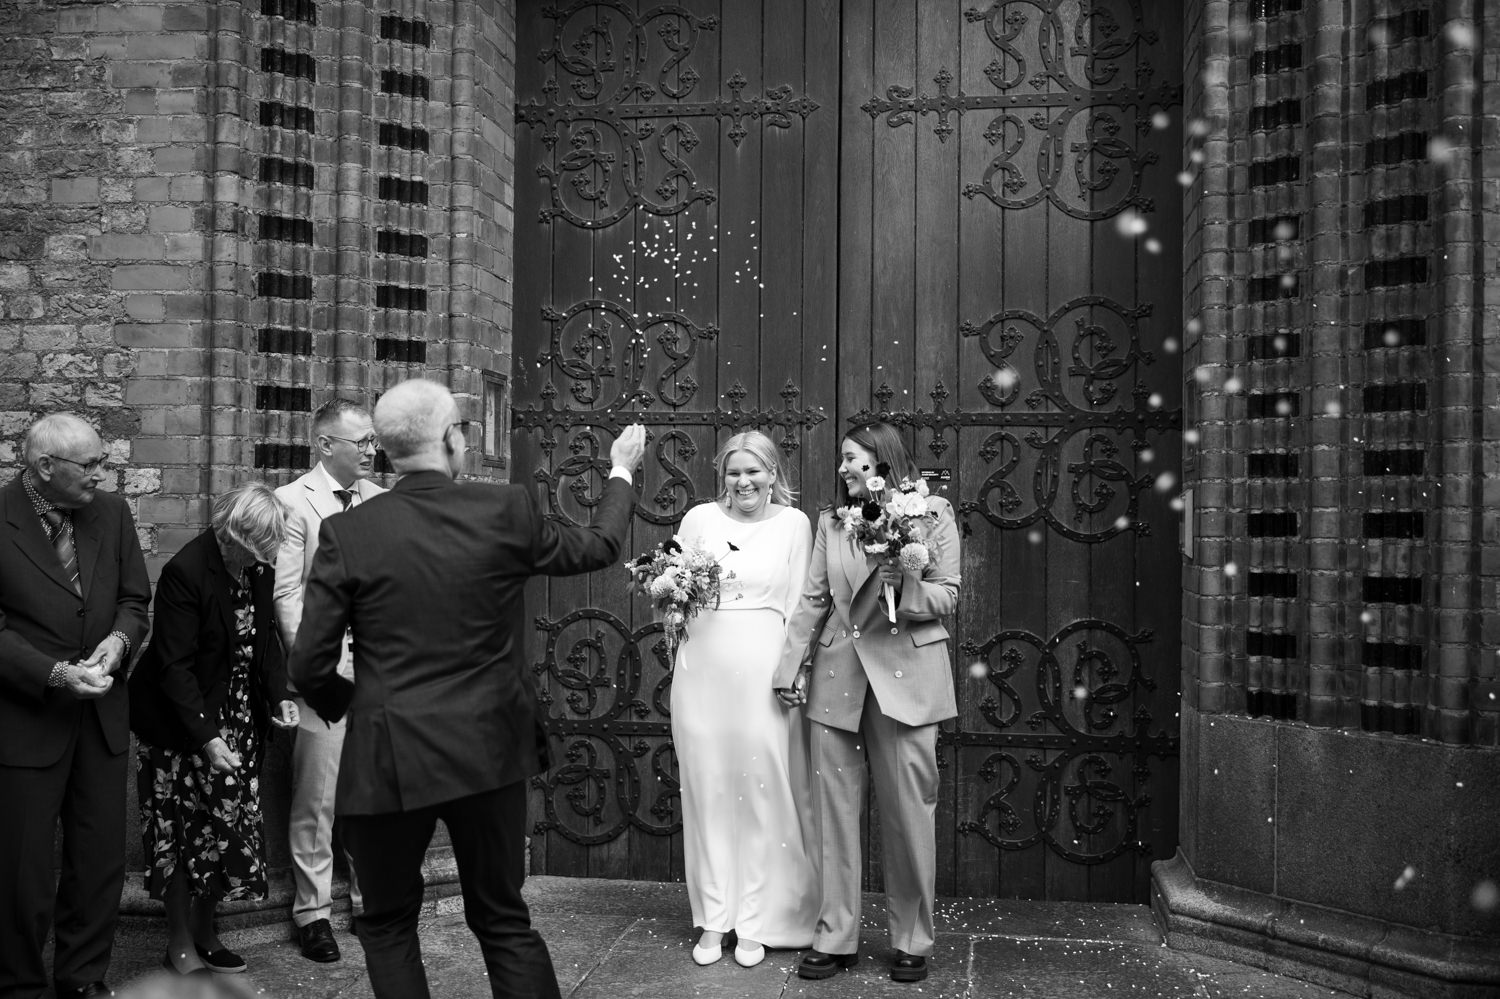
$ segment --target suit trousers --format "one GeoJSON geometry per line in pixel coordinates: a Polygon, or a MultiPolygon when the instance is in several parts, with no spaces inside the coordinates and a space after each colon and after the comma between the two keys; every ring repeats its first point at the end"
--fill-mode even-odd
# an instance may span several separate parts
{"type": "MultiPolygon", "coordinates": [[[[300,927],[331,916],[331,906],[334,852],[334,820],[336,785],[346,726],[344,718],[330,724],[322,719],[300,698],[294,698],[302,720],[293,738],[292,761],[292,790],[289,811],[289,843],[295,886],[292,916],[294,924],[300,927]]],[[[361,912],[362,902],[358,882],[350,863],[350,902],[354,914],[361,912]]]]}
{"type": "Polygon", "coordinates": [[[49,928],[56,932],[53,978],[60,991],[104,979],[109,966],[125,870],[127,754],[110,752],[93,705],[80,702],[74,715],[74,732],[60,760],[48,767],[31,768],[0,765],[0,957],[0,999],[37,999],[46,989],[44,947],[49,928]],[[62,827],[61,877],[53,883],[53,851],[59,819],[62,827]]]}
{"type": "Polygon", "coordinates": [[[416,931],[425,888],[421,867],[438,818],[446,825],[457,864],[468,925],[480,944],[494,999],[559,999],[559,990],[549,953],[539,933],[533,929],[521,890],[525,877],[526,781],[518,781],[498,789],[407,812],[340,817],[344,839],[364,887],[364,912],[354,920],[376,999],[427,999],[430,995],[416,931]]]}
{"type": "Polygon", "coordinates": [[[810,744],[814,805],[822,899],[812,947],[824,953],[850,954],[858,951],[862,896],[860,825],[868,776],[873,777],[880,822],[890,941],[893,947],[914,955],[929,955],[933,948],[936,868],[935,811],[939,786],[936,753],[937,725],[908,726],[884,715],[872,691],[865,699],[858,733],[813,723],[810,744]]]}

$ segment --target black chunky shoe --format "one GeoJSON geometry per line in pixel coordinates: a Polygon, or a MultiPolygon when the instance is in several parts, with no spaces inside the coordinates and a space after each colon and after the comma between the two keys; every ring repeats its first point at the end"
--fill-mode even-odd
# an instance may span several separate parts
{"type": "Polygon", "coordinates": [[[891,967],[891,980],[899,982],[915,982],[925,980],[928,976],[928,969],[926,957],[911,955],[898,950],[891,967]]]}
{"type": "Polygon", "coordinates": [[[839,970],[853,967],[858,962],[858,954],[828,954],[813,950],[803,956],[797,968],[797,975],[803,979],[818,980],[830,978],[837,974],[839,970]]]}

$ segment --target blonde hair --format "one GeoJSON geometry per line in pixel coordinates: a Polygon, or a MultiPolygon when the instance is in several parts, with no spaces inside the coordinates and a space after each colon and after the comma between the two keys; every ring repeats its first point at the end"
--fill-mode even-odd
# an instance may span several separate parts
{"type": "Polygon", "coordinates": [[[215,498],[212,505],[211,522],[214,533],[222,540],[229,540],[243,548],[263,562],[273,562],[277,550],[285,539],[290,508],[276,496],[270,486],[260,482],[251,482],[239,486],[215,498]]]}
{"type": "Polygon", "coordinates": [[[748,454],[774,475],[771,493],[771,501],[786,506],[794,505],[797,491],[792,488],[787,470],[783,464],[781,451],[767,435],[759,431],[752,430],[735,434],[725,441],[714,456],[713,464],[717,481],[715,500],[722,501],[729,495],[724,481],[729,458],[736,453],[743,452],[748,454]]]}

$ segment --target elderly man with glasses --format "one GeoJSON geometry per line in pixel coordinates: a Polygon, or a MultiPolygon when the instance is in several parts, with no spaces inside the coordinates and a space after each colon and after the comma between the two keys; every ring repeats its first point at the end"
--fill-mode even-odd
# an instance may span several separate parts
{"type": "MultiPolygon", "coordinates": [[[[274,597],[278,624],[287,648],[292,648],[303,619],[303,595],[323,520],[367,501],[384,490],[370,481],[377,444],[369,413],[357,403],[337,397],[318,408],[311,419],[312,447],[319,460],[311,470],[275,492],[291,508],[287,534],[277,557],[274,597]]],[[[295,884],[292,917],[302,956],[317,962],[338,961],[341,955],[330,921],[332,896],[334,796],[345,733],[344,722],[329,723],[319,718],[297,699],[301,722],[293,738],[293,785],[289,814],[289,841],[295,884]]],[[[338,668],[342,676],[353,677],[352,656],[346,640],[338,668]]],[[[352,911],[359,913],[362,899],[350,864],[350,894],[352,911]]]]}
{"type": "Polygon", "coordinates": [[[44,943],[55,921],[54,983],[60,999],[110,994],[103,980],[110,961],[125,867],[126,752],[129,746],[129,706],[124,680],[126,662],[146,637],[150,584],[131,513],[123,499],[98,487],[106,480],[105,450],[94,428],[72,414],[52,414],[33,423],[24,440],[26,468],[0,492],[0,722],[0,997],[34,999],[46,991],[44,943]],[[53,844],[59,821],[62,829],[61,877],[54,881],[53,844]]]}

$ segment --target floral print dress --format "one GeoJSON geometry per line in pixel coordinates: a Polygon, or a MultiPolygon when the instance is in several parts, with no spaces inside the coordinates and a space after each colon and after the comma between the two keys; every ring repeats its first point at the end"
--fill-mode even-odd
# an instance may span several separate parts
{"type": "Polygon", "coordinates": [[[234,590],[235,645],[226,698],[218,720],[219,730],[230,750],[240,755],[241,767],[230,774],[214,770],[203,752],[185,753],[141,743],[138,748],[138,781],[143,841],[148,862],[146,886],[151,897],[160,899],[179,866],[186,871],[191,895],[224,901],[264,899],[268,893],[259,792],[261,737],[254,723],[251,706],[253,696],[254,614],[250,588],[242,575],[234,590]]]}

